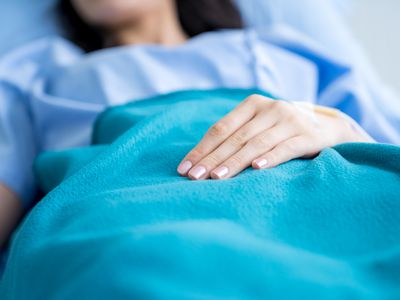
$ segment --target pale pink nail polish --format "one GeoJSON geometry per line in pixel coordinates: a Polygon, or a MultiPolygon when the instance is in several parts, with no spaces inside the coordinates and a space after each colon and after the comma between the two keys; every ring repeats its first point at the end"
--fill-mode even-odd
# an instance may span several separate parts
{"type": "Polygon", "coordinates": [[[218,179],[222,179],[223,178],[229,173],[229,169],[227,167],[223,166],[221,167],[219,167],[212,172],[218,179]]]}
{"type": "Polygon", "coordinates": [[[185,175],[192,167],[192,163],[189,161],[185,161],[179,165],[178,170],[177,170],[180,175],[185,175]]]}
{"type": "Polygon", "coordinates": [[[197,166],[189,172],[189,174],[192,178],[197,180],[201,178],[207,171],[205,167],[201,166],[197,166]]]}
{"type": "Polygon", "coordinates": [[[263,168],[267,166],[268,162],[266,159],[258,159],[254,161],[254,165],[255,165],[259,168],[263,168]]]}

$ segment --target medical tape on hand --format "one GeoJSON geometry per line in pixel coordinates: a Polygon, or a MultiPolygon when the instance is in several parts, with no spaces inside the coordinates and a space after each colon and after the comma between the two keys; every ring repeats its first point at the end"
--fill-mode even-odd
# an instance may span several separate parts
{"type": "Polygon", "coordinates": [[[297,101],[289,101],[289,103],[293,104],[299,111],[307,115],[313,123],[314,125],[319,126],[320,124],[320,123],[316,116],[314,107],[315,107],[312,103],[297,101]]]}
{"type": "Polygon", "coordinates": [[[352,118],[346,114],[337,109],[329,107],[317,105],[311,103],[298,101],[290,101],[294,105],[301,111],[309,115],[315,125],[319,125],[320,123],[315,115],[318,113],[327,116],[335,118],[340,118],[345,120],[350,126],[354,131],[360,134],[366,138],[370,142],[375,142],[371,136],[352,118]]]}

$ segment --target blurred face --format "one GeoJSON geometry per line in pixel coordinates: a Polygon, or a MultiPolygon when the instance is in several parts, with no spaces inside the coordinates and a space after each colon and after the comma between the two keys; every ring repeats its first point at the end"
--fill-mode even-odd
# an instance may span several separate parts
{"type": "Polygon", "coordinates": [[[160,9],[162,5],[166,0],[71,0],[73,5],[80,16],[89,24],[105,28],[115,27],[128,22],[131,22],[152,11],[160,9]]]}

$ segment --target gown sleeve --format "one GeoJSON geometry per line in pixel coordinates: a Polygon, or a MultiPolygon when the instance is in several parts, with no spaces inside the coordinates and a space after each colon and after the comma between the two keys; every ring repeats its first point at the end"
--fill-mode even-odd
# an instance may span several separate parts
{"type": "Polygon", "coordinates": [[[3,81],[0,84],[0,158],[1,162],[0,167],[0,182],[18,194],[26,208],[33,199],[35,192],[34,178],[32,168],[33,161],[37,153],[33,128],[33,121],[29,111],[29,107],[27,104],[27,97],[18,88],[3,81]]]}
{"type": "Polygon", "coordinates": [[[43,39],[31,43],[23,47],[19,48],[0,58],[0,182],[17,194],[22,201],[25,208],[29,208],[36,194],[35,183],[33,171],[33,162],[40,149],[40,145],[39,138],[41,134],[37,128],[36,123],[37,115],[33,112],[32,105],[32,88],[36,80],[47,72],[55,62],[52,56],[53,46],[59,40],[47,39],[43,39]]]}

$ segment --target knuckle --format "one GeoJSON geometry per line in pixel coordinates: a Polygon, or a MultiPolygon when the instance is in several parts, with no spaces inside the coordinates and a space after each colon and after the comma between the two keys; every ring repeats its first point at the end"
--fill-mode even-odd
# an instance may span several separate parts
{"type": "Polygon", "coordinates": [[[287,113],[288,112],[292,111],[291,108],[292,105],[289,103],[285,101],[281,100],[276,100],[271,104],[272,106],[272,108],[278,111],[287,113]]]}
{"type": "Polygon", "coordinates": [[[244,105],[248,105],[252,104],[253,98],[254,97],[250,96],[246,98],[242,103],[244,105]]]}
{"type": "Polygon", "coordinates": [[[292,112],[288,113],[287,122],[293,125],[303,127],[304,125],[304,123],[300,116],[292,112]]]}
{"type": "Polygon", "coordinates": [[[258,106],[258,105],[266,102],[266,98],[264,96],[256,94],[253,94],[251,95],[244,101],[248,104],[258,106]]]}
{"type": "Polygon", "coordinates": [[[295,153],[296,151],[296,146],[292,143],[286,143],[282,144],[280,148],[281,152],[285,152],[291,154],[295,153]]]}
{"type": "Polygon", "coordinates": [[[231,136],[231,138],[229,140],[232,145],[237,146],[243,146],[245,144],[247,135],[243,132],[238,132],[231,136]]]}
{"type": "Polygon", "coordinates": [[[197,149],[193,149],[188,155],[188,158],[196,161],[197,160],[198,160],[204,156],[205,154],[205,152],[200,148],[195,148],[197,149]]]}
{"type": "Polygon", "coordinates": [[[305,132],[309,131],[310,127],[308,122],[304,119],[303,115],[300,114],[296,111],[288,111],[285,118],[284,122],[292,127],[294,127],[295,128],[297,132],[305,132]]]}
{"type": "Polygon", "coordinates": [[[259,137],[255,137],[255,138],[251,140],[251,146],[257,149],[265,149],[269,147],[269,144],[265,138],[259,137]]]}
{"type": "Polygon", "coordinates": [[[220,161],[219,157],[213,154],[212,154],[208,156],[200,163],[208,167],[213,167],[219,165],[220,161]]]}
{"type": "Polygon", "coordinates": [[[258,94],[253,94],[248,98],[252,99],[250,100],[256,103],[259,103],[260,101],[264,101],[264,97],[258,94]]]}
{"type": "Polygon", "coordinates": [[[232,156],[229,160],[229,165],[233,167],[233,168],[237,168],[241,166],[243,164],[243,160],[241,156],[237,155],[232,156]]]}
{"type": "Polygon", "coordinates": [[[209,132],[208,132],[210,136],[215,137],[222,137],[226,135],[229,130],[229,125],[224,122],[218,122],[211,127],[210,126],[209,132]]]}

